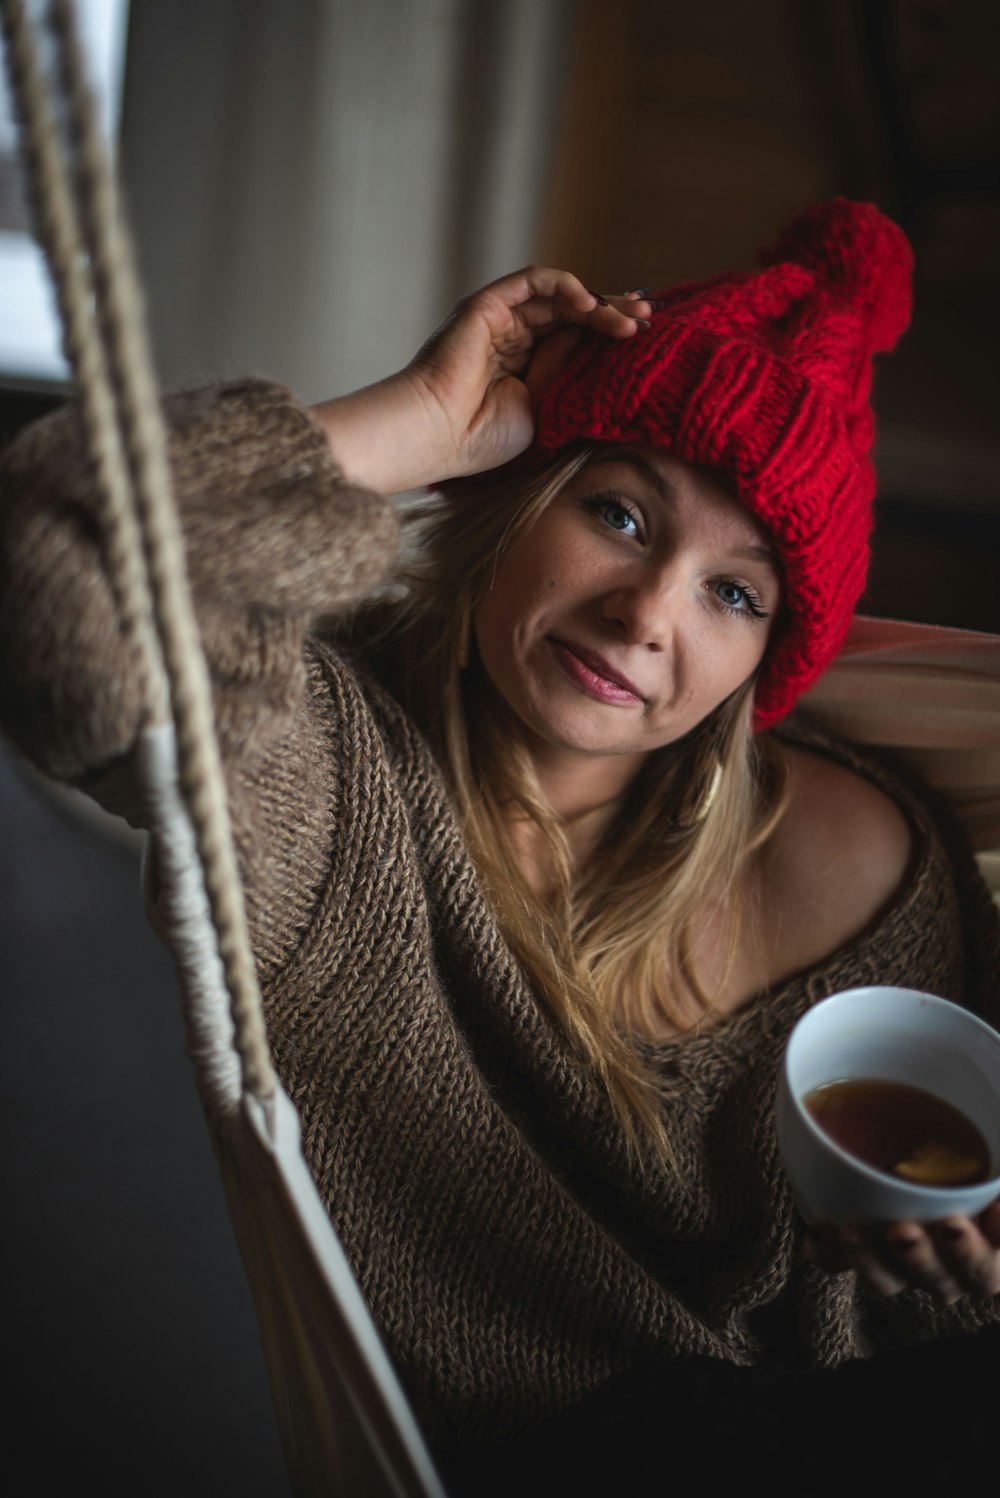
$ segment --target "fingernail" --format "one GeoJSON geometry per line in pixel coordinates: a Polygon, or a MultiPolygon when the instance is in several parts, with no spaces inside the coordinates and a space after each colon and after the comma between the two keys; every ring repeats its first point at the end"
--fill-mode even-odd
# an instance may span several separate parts
{"type": "Polygon", "coordinates": [[[650,321],[646,319],[636,318],[634,320],[637,326],[646,330],[649,330],[652,326],[650,321]]]}
{"type": "Polygon", "coordinates": [[[907,1235],[890,1235],[888,1241],[891,1247],[907,1252],[911,1251],[917,1247],[919,1240],[915,1237],[907,1235]]]}
{"type": "Polygon", "coordinates": [[[651,288],[647,287],[641,287],[630,292],[626,295],[646,300],[649,299],[651,292],[651,288]]]}
{"type": "Polygon", "coordinates": [[[595,299],[600,306],[608,307],[609,303],[608,300],[598,293],[590,289],[590,293],[595,299]]]}
{"type": "Polygon", "coordinates": [[[963,1229],[960,1225],[947,1221],[939,1224],[938,1231],[942,1237],[949,1241],[956,1241],[963,1236],[963,1229]]]}

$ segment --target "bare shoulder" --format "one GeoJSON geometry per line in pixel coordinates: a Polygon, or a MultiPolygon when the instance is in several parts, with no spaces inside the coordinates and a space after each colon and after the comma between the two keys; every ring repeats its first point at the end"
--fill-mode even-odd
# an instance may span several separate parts
{"type": "Polygon", "coordinates": [[[869,780],[821,754],[784,744],[780,745],[788,770],[789,798],[787,811],[766,850],[764,879],[768,897],[786,935],[795,927],[794,956],[803,962],[818,960],[866,928],[894,898],[907,876],[913,854],[913,833],[906,815],[892,799],[869,780]]]}

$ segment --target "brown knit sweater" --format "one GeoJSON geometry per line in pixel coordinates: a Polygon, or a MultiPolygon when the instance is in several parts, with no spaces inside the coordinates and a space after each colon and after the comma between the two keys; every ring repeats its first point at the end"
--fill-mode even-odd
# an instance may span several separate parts
{"type": "MultiPolygon", "coordinates": [[[[277,1066],[301,1115],[308,1163],[430,1438],[489,1437],[530,1423],[643,1357],[705,1354],[741,1364],[774,1357],[788,1366],[831,1366],[882,1345],[971,1328],[1000,1313],[997,1301],[940,1310],[916,1290],[887,1301],[861,1294],[852,1276],[825,1277],[806,1265],[774,1138],[772,1102],[784,1039],[798,1015],[824,994],[860,983],[899,983],[937,992],[997,1019],[997,917],[946,817],[940,832],[912,792],[846,748],[824,748],[894,794],[916,828],[917,854],[906,886],[870,931],[704,1035],[655,1047],[678,1170],[643,1188],[600,1087],[572,1061],[501,937],[464,848],[438,767],[401,708],[309,628],[375,585],[394,559],[396,526],[391,505],[340,480],[318,426],[284,389],[260,380],[174,397],[168,407],[193,590],[210,665],[252,934],[277,1066]]],[[[73,411],[28,430],[0,464],[0,711],[7,733],[52,775],[93,788],[125,778],[137,723],[137,695],[102,563],[73,411]]]]}

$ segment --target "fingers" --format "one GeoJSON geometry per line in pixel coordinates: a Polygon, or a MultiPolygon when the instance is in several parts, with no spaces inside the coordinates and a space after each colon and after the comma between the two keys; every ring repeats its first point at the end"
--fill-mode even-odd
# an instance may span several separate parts
{"type": "Polygon", "coordinates": [[[819,1223],[810,1223],[805,1227],[804,1242],[804,1253],[807,1260],[815,1265],[825,1273],[836,1275],[845,1272],[851,1267],[840,1243],[837,1228],[829,1224],[819,1223]]]}
{"type": "Polygon", "coordinates": [[[985,1298],[1000,1293],[1000,1252],[984,1234],[979,1224],[962,1217],[954,1216],[929,1226],[929,1233],[936,1246],[938,1255],[962,1293],[978,1298],[985,1298]]]}
{"type": "Polygon", "coordinates": [[[825,1273],[838,1274],[853,1270],[868,1288],[880,1295],[894,1295],[906,1288],[907,1280],[886,1257],[876,1232],[861,1225],[839,1226],[813,1223],[806,1227],[805,1257],[825,1273]]]}
{"type": "Polygon", "coordinates": [[[519,305],[516,311],[536,339],[543,339],[552,332],[569,324],[588,327],[613,338],[631,337],[639,330],[649,329],[650,323],[648,313],[652,310],[649,302],[627,296],[587,291],[590,306],[581,305],[578,299],[566,299],[561,292],[549,297],[538,295],[519,305]]]}
{"type": "MultiPolygon", "coordinates": [[[[536,329],[537,342],[528,367],[523,376],[524,382],[532,396],[537,400],[566,364],[585,333],[584,326],[553,325],[550,330],[536,329]]],[[[616,313],[624,313],[638,329],[647,329],[650,325],[649,319],[638,314],[655,309],[657,303],[651,302],[637,290],[620,295],[604,297],[592,292],[598,303],[586,321],[588,325],[601,329],[601,308],[607,308],[616,313]]],[[[615,337],[615,326],[608,331],[615,337]]]]}
{"type": "Polygon", "coordinates": [[[631,337],[648,322],[649,304],[641,298],[603,294],[589,290],[575,275],[549,267],[530,266],[489,284],[462,305],[484,315],[495,341],[521,347],[565,325],[587,326],[615,338],[631,337]]]}
{"type": "MultiPolygon", "coordinates": [[[[621,295],[607,295],[600,299],[599,306],[605,305],[630,320],[640,329],[648,329],[651,325],[649,314],[654,310],[656,304],[649,299],[639,297],[637,293],[626,293],[621,295]]],[[[592,314],[591,322],[597,314],[592,314]]]]}
{"type": "Polygon", "coordinates": [[[445,449],[435,468],[435,479],[477,472],[510,460],[529,445],[533,429],[532,403],[564,366],[580,333],[592,330],[619,340],[639,335],[648,327],[652,304],[637,295],[605,296],[592,292],[573,274],[548,267],[530,266],[494,282],[462,300],[416,354],[402,374],[419,395],[418,408],[431,412],[431,426],[438,435],[433,450],[445,449]]]}
{"type": "Polygon", "coordinates": [[[863,1283],[876,1294],[887,1296],[896,1295],[908,1285],[905,1276],[886,1254],[874,1230],[852,1225],[839,1228],[839,1241],[849,1268],[853,1269],[863,1283]]]}
{"type": "Polygon", "coordinates": [[[963,1217],[953,1216],[931,1224],[897,1224],[886,1231],[885,1238],[888,1253],[911,1282],[927,1290],[942,1304],[950,1304],[965,1294],[981,1299],[1000,1292],[1000,1254],[987,1239],[976,1224],[963,1217]]]}
{"type": "Polygon", "coordinates": [[[985,1239],[992,1247],[1000,1249],[1000,1198],[978,1216],[978,1226],[985,1239]]]}
{"type": "Polygon", "coordinates": [[[954,1269],[949,1256],[941,1252],[942,1240],[925,1225],[915,1223],[893,1224],[884,1234],[885,1253],[905,1282],[927,1291],[942,1305],[953,1304],[966,1290],[954,1269]]]}
{"type": "Polygon", "coordinates": [[[1000,1230],[996,1205],[976,1223],[956,1215],[932,1224],[896,1223],[883,1228],[853,1224],[837,1227],[826,1224],[812,1224],[806,1229],[805,1256],[826,1273],[836,1274],[853,1269],[860,1281],[876,1294],[891,1296],[910,1286],[924,1289],[943,1305],[950,1305],[966,1294],[979,1299],[1000,1293],[1000,1248],[994,1245],[992,1234],[1000,1230]]]}

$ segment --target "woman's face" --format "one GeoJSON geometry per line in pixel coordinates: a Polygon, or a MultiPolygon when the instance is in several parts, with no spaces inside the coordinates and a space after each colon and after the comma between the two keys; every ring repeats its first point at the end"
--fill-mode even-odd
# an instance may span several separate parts
{"type": "Polygon", "coordinates": [[[726,479],[651,448],[619,449],[578,473],[498,566],[492,585],[474,613],[475,639],[488,677],[528,731],[528,742],[587,756],[642,755],[681,738],[742,684],[761,663],[781,600],[779,567],[766,532],[737,501],[726,479]]]}

